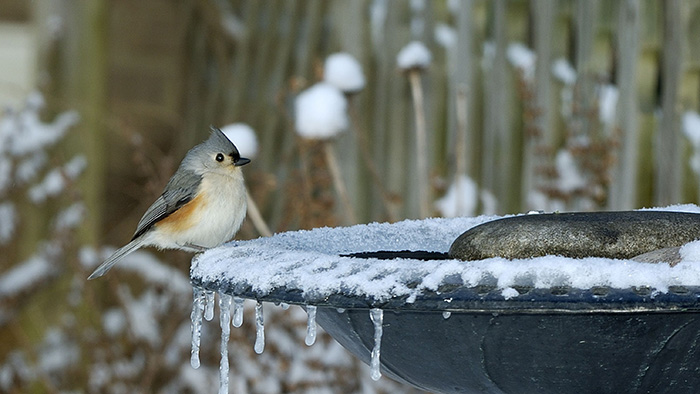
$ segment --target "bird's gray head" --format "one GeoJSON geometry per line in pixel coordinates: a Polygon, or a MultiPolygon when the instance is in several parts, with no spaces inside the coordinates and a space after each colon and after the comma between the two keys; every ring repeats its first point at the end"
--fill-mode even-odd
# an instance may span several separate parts
{"type": "Polygon", "coordinates": [[[216,172],[229,173],[238,167],[242,166],[250,162],[250,159],[241,157],[239,152],[235,145],[227,138],[221,130],[212,126],[210,136],[207,140],[191,149],[187,154],[183,161],[183,165],[199,174],[207,172],[216,172]]]}

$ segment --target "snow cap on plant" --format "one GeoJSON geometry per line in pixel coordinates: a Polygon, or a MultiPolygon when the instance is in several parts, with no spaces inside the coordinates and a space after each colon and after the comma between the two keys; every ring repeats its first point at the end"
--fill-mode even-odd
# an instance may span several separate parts
{"type": "Polygon", "coordinates": [[[431,54],[427,47],[421,41],[412,41],[400,50],[397,56],[397,63],[398,67],[405,71],[413,69],[424,69],[430,66],[432,58],[431,54]]]}
{"type": "Polygon", "coordinates": [[[297,97],[295,103],[295,126],[299,135],[305,138],[312,139],[329,139],[336,136],[342,132],[348,127],[347,106],[347,101],[343,93],[336,87],[326,82],[320,82],[300,93],[297,97]]]}
{"type": "Polygon", "coordinates": [[[324,81],[333,85],[345,93],[355,93],[361,90],[365,85],[365,78],[360,64],[353,56],[348,53],[341,52],[333,54],[327,57],[324,66],[324,81]]]}
{"type": "Polygon", "coordinates": [[[254,158],[258,152],[258,142],[256,134],[252,127],[244,123],[234,123],[221,127],[221,130],[228,139],[233,142],[243,157],[254,158]]]}

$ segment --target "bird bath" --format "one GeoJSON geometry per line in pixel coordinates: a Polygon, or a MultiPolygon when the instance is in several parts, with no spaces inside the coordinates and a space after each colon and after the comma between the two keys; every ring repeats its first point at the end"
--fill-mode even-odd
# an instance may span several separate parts
{"type": "MultiPolygon", "coordinates": [[[[700,246],[691,243],[681,249],[681,261],[674,266],[600,257],[573,258],[548,256],[507,260],[497,257],[474,261],[454,260],[445,255],[453,241],[466,230],[499,218],[482,216],[474,218],[435,219],[289,232],[250,241],[235,242],[206,252],[192,260],[191,277],[197,299],[193,311],[196,329],[197,312],[201,323],[202,290],[219,293],[225,299],[231,296],[266,302],[305,305],[311,325],[317,323],[352,354],[373,367],[373,378],[381,374],[428,391],[443,393],[548,393],[695,392],[700,385],[700,302],[700,246]]],[[[700,213],[694,205],[667,208],[700,213]]]]}

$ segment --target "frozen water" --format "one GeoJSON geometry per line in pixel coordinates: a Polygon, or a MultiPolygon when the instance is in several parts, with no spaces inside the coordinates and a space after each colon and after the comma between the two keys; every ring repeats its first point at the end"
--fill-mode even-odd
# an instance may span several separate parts
{"type": "Polygon", "coordinates": [[[213,291],[205,291],[205,298],[204,317],[207,321],[211,321],[212,320],[214,316],[214,312],[215,294],[213,291]]]}
{"type": "Polygon", "coordinates": [[[234,310],[233,314],[232,325],[237,328],[241,326],[243,321],[244,303],[244,299],[239,297],[234,297],[233,302],[234,300],[234,310]]]}
{"type": "Polygon", "coordinates": [[[374,346],[371,352],[371,362],[370,360],[371,378],[376,381],[380,379],[381,375],[380,366],[380,362],[381,340],[383,332],[383,310],[376,308],[370,310],[370,317],[374,327],[374,346]]]}
{"type": "Polygon", "coordinates": [[[221,131],[226,135],[229,140],[233,142],[242,157],[252,159],[256,157],[258,152],[258,141],[254,130],[248,125],[244,123],[234,123],[222,127],[221,131]]]}
{"type": "Polygon", "coordinates": [[[400,50],[397,56],[397,64],[399,68],[406,70],[417,68],[426,68],[430,65],[432,58],[430,51],[421,41],[412,41],[400,50]]]}
{"type": "Polygon", "coordinates": [[[232,297],[229,295],[223,293],[219,293],[220,324],[221,332],[221,356],[219,372],[220,374],[220,379],[219,394],[228,394],[229,376],[228,344],[230,335],[230,325],[231,317],[230,312],[232,297]]]}
{"type": "Polygon", "coordinates": [[[256,339],[254,345],[254,349],[256,353],[261,354],[264,350],[265,342],[264,325],[263,306],[263,302],[257,302],[255,308],[256,339]]]}
{"type": "Polygon", "coordinates": [[[310,346],[315,343],[317,333],[316,328],[316,315],[317,307],[312,305],[307,305],[306,310],[308,315],[307,324],[307,328],[305,340],[305,345],[310,346]]]}
{"type": "Polygon", "coordinates": [[[365,78],[360,63],[351,54],[342,52],[329,55],[325,62],[324,69],[324,80],[346,93],[359,92],[365,85],[365,78]]]}
{"type": "Polygon", "coordinates": [[[191,314],[192,330],[191,362],[192,367],[196,369],[200,367],[200,360],[199,355],[201,335],[203,311],[204,307],[205,291],[204,289],[197,287],[193,287],[193,306],[191,314]]]}
{"type": "Polygon", "coordinates": [[[341,91],[336,87],[326,82],[321,82],[300,93],[296,99],[295,104],[295,127],[300,136],[311,139],[328,139],[336,136],[348,128],[347,104],[347,100],[341,91]]]}
{"type": "MultiPolygon", "coordinates": [[[[427,291],[435,291],[447,280],[460,280],[464,287],[475,287],[488,278],[496,278],[497,289],[502,290],[521,285],[548,288],[558,286],[586,289],[597,286],[625,289],[635,286],[646,286],[665,292],[669,286],[700,286],[700,265],[686,260],[673,267],[663,264],[650,264],[627,260],[596,258],[576,259],[552,256],[512,260],[496,258],[467,262],[456,260],[424,261],[404,258],[391,260],[361,259],[339,256],[348,253],[387,250],[417,250],[447,252],[454,239],[469,228],[499,218],[495,216],[477,216],[479,217],[437,218],[421,220],[408,220],[396,223],[374,223],[349,227],[323,228],[282,233],[269,237],[230,243],[204,252],[193,260],[191,276],[205,283],[230,282],[250,286],[253,292],[263,295],[280,288],[299,289],[310,303],[341,291],[346,295],[375,299],[380,302],[395,297],[416,297],[427,291]]],[[[700,213],[700,207],[690,204],[667,207],[662,210],[700,213]]]]}

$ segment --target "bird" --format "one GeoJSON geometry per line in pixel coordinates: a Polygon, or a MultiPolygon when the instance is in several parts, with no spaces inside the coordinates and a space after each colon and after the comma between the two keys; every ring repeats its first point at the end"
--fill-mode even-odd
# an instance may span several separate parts
{"type": "Polygon", "coordinates": [[[177,249],[193,252],[201,252],[229,241],[239,229],[246,215],[247,205],[245,184],[241,167],[249,163],[250,159],[241,157],[237,148],[220,129],[212,126],[209,138],[188,151],[177,170],[166,185],[163,192],[147,210],[138,223],[136,230],[130,242],[116,251],[103,262],[87,279],[91,280],[103,276],[124,256],[142,247],[153,246],[159,249],[177,249]]]}

